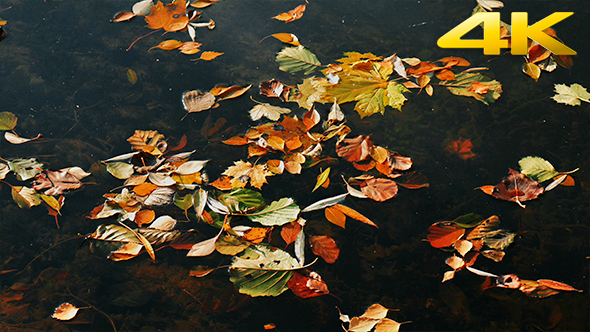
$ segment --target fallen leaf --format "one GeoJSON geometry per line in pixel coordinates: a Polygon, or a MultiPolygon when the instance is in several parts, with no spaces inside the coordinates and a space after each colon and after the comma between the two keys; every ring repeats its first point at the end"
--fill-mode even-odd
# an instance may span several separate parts
{"type": "Polygon", "coordinates": [[[17,135],[11,132],[6,132],[4,136],[7,141],[13,144],[21,144],[35,140],[40,138],[42,134],[38,134],[36,137],[32,138],[24,138],[17,135]]]}
{"type": "Polygon", "coordinates": [[[215,103],[215,97],[212,93],[208,92],[204,93],[198,90],[183,92],[182,100],[185,110],[189,113],[199,112],[210,109],[215,103]]]}
{"type": "Polygon", "coordinates": [[[111,22],[120,22],[127,21],[131,19],[136,16],[134,13],[125,11],[121,11],[114,15],[113,20],[112,18],[111,22]]]}
{"type": "Polygon", "coordinates": [[[332,264],[336,261],[339,255],[340,251],[336,243],[331,237],[324,235],[318,236],[311,236],[309,239],[313,252],[318,256],[322,257],[327,263],[332,264]]]}
{"type": "Polygon", "coordinates": [[[360,135],[356,137],[351,139],[344,139],[341,143],[337,145],[336,150],[339,157],[342,157],[351,162],[356,162],[365,160],[369,157],[371,153],[371,149],[373,145],[370,136],[360,135]]]}
{"type": "Polygon", "coordinates": [[[50,196],[62,195],[68,191],[80,188],[82,184],[77,177],[67,172],[59,170],[57,171],[52,171],[46,170],[36,176],[34,181],[32,182],[32,186],[35,190],[39,191],[46,189],[43,193],[50,196]]]}
{"type": "Polygon", "coordinates": [[[138,78],[137,74],[134,70],[130,69],[128,69],[127,72],[127,77],[129,82],[133,85],[137,82],[138,78]]]}
{"type": "Polygon", "coordinates": [[[590,93],[588,93],[587,89],[579,84],[575,83],[569,87],[564,84],[555,84],[555,91],[557,94],[551,98],[559,103],[563,103],[567,105],[576,106],[582,103],[579,101],[590,102],[590,93]]]}
{"type": "Polygon", "coordinates": [[[261,82],[259,86],[261,96],[262,95],[268,97],[277,97],[281,99],[282,100],[284,100],[283,94],[286,88],[284,84],[274,79],[270,79],[272,80],[261,82]]]}
{"type": "Polygon", "coordinates": [[[438,248],[450,247],[465,234],[465,229],[456,225],[450,221],[444,221],[435,223],[429,227],[427,238],[433,247],[438,248]]]}
{"type": "Polygon", "coordinates": [[[294,34],[288,33],[279,33],[275,34],[270,35],[282,42],[290,44],[295,46],[299,46],[300,44],[298,38],[294,34]]]}
{"type": "Polygon", "coordinates": [[[277,106],[273,106],[264,102],[263,104],[259,104],[253,107],[250,111],[250,116],[253,121],[256,121],[260,119],[264,116],[272,121],[278,121],[282,113],[283,114],[287,114],[291,112],[291,110],[286,108],[282,108],[277,106]]]}
{"type": "Polygon", "coordinates": [[[165,31],[172,32],[182,30],[187,26],[189,19],[186,15],[187,1],[183,0],[176,0],[165,6],[159,0],[156,5],[152,5],[150,14],[144,18],[150,29],[164,29],[165,31]]]}
{"type": "Polygon", "coordinates": [[[501,1],[493,0],[477,0],[478,3],[484,8],[489,11],[491,11],[495,8],[501,8],[504,6],[502,2],[501,1]]]}
{"type": "Polygon", "coordinates": [[[199,59],[203,60],[208,61],[212,60],[224,54],[224,53],[217,52],[211,51],[202,52],[199,59]]]}
{"type": "Polygon", "coordinates": [[[325,216],[328,221],[334,224],[343,228],[345,228],[346,219],[346,215],[335,206],[330,206],[325,208],[325,216]]]}
{"type": "Polygon", "coordinates": [[[309,75],[318,67],[322,65],[315,55],[302,45],[294,47],[286,47],[277,54],[276,60],[279,65],[279,70],[281,70],[291,74],[303,71],[303,75],[309,75]]]}
{"type": "Polygon", "coordinates": [[[281,231],[281,236],[286,243],[288,245],[294,242],[297,238],[299,234],[302,230],[302,228],[298,221],[296,220],[282,226],[281,231]]]}
{"type": "Polygon", "coordinates": [[[0,130],[13,130],[16,126],[18,118],[13,113],[9,112],[1,112],[0,115],[0,130]]]}
{"type": "Polygon", "coordinates": [[[541,74],[541,69],[537,65],[533,63],[528,62],[523,65],[522,71],[536,81],[538,81],[539,78],[541,74]]]}
{"type": "Polygon", "coordinates": [[[295,272],[287,284],[288,288],[296,295],[302,298],[307,298],[319,296],[329,294],[328,288],[325,282],[323,281],[318,273],[305,270],[301,272],[295,272]]]}
{"type": "Polygon", "coordinates": [[[341,212],[347,216],[364,223],[372,226],[378,228],[378,226],[368,218],[361,214],[355,210],[344,205],[338,204],[334,204],[333,208],[341,212]]]}
{"type": "MultiPolygon", "coordinates": [[[[497,185],[494,188],[491,192],[492,196],[498,199],[515,202],[522,207],[526,207],[520,202],[535,199],[544,192],[543,188],[539,186],[538,182],[531,180],[521,173],[510,168],[510,175],[497,185]]],[[[479,188],[483,191],[489,194],[489,187],[485,185],[486,189],[479,188]]]]}
{"type": "Polygon", "coordinates": [[[318,175],[316,184],[313,190],[311,191],[313,192],[316,190],[325,183],[327,182],[325,181],[329,181],[330,167],[328,167],[328,168],[319,175],[318,175]]]}
{"type": "Polygon", "coordinates": [[[79,310],[77,307],[67,302],[66,302],[64,303],[63,303],[55,309],[55,311],[51,317],[60,320],[70,320],[74,318],[79,310]]]}
{"type": "Polygon", "coordinates": [[[461,159],[466,160],[475,157],[475,154],[470,150],[473,148],[473,144],[471,143],[471,139],[464,139],[461,137],[456,141],[450,141],[445,149],[449,152],[455,154],[461,158],[461,159]]]}
{"type": "Polygon", "coordinates": [[[361,191],[370,198],[376,201],[382,202],[389,199],[394,197],[398,193],[398,188],[397,184],[393,181],[388,179],[374,178],[364,181],[361,185],[361,191]]]}
{"type": "Polygon", "coordinates": [[[283,21],[286,23],[291,22],[293,21],[301,18],[306,9],[306,5],[300,5],[288,12],[280,14],[271,18],[278,20],[283,21]]]}

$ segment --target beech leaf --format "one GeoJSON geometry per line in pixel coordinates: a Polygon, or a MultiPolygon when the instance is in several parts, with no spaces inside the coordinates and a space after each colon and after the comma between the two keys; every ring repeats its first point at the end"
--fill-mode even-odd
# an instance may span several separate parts
{"type": "Polygon", "coordinates": [[[286,47],[277,54],[276,60],[279,65],[279,69],[292,74],[303,71],[304,76],[313,72],[317,67],[321,66],[321,64],[317,57],[306,48],[300,45],[296,47],[286,47]]]}

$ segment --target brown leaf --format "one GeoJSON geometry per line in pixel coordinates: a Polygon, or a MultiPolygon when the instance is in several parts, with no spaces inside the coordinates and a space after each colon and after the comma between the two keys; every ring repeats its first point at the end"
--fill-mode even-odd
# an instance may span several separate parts
{"type": "Polygon", "coordinates": [[[51,196],[55,196],[64,194],[69,190],[79,189],[83,185],[77,177],[65,171],[57,170],[59,171],[51,171],[47,170],[37,175],[32,184],[33,189],[38,191],[46,189],[43,194],[51,196]]]}
{"type": "Polygon", "coordinates": [[[268,81],[261,82],[259,86],[261,96],[262,95],[268,97],[277,97],[283,100],[283,97],[282,97],[285,86],[284,84],[274,79],[272,79],[268,81]]]}
{"type": "Polygon", "coordinates": [[[158,48],[164,50],[173,50],[178,48],[182,46],[184,44],[183,43],[177,40],[165,40],[167,41],[160,42],[157,46],[151,47],[148,51],[148,52],[155,48],[158,48]]]}
{"type": "Polygon", "coordinates": [[[282,226],[281,232],[281,236],[288,246],[291,243],[295,242],[299,234],[302,230],[301,226],[297,220],[296,220],[282,226]]]}
{"type": "Polygon", "coordinates": [[[228,145],[246,145],[251,141],[244,135],[238,135],[224,141],[221,142],[228,145]]]}
{"type": "Polygon", "coordinates": [[[60,320],[70,320],[74,318],[79,310],[77,307],[69,303],[65,302],[60,305],[60,306],[56,308],[54,314],[50,317],[60,320]]]}
{"type": "Polygon", "coordinates": [[[232,86],[227,88],[222,91],[217,95],[219,101],[222,100],[236,98],[242,95],[247,91],[248,91],[251,86],[252,85],[244,86],[239,86],[235,85],[237,86],[232,86]]]}
{"type": "Polygon", "coordinates": [[[400,175],[402,176],[396,178],[395,182],[400,186],[410,189],[416,189],[425,187],[429,187],[428,179],[423,174],[416,172],[411,172],[400,175]]]}
{"type": "Polygon", "coordinates": [[[389,199],[394,197],[398,193],[398,188],[397,184],[393,181],[388,179],[374,178],[364,181],[361,185],[361,191],[370,198],[376,201],[382,202],[389,199]]]}
{"type": "Polygon", "coordinates": [[[458,141],[450,141],[445,149],[446,150],[451,153],[456,154],[462,159],[465,160],[475,157],[475,154],[470,150],[474,147],[470,139],[463,139],[461,136],[458,141]]]}
{"type": "Polygon", "coordinates": [[[339,256],[340,250],[336,244],[336,243],[331,237],[324,235],[318,236],[310,236],[309,240],[312,247],[312,251],[318,256],[322,257],[327,263],[331,264],[335,262],[339,256]]]}
{"type": "Polygon", "coordinates": [[[580,290],[576,289],[573,287],[569,285],[559,282],[551,280],[545,279],[541,279],[537,280],[537,282],[542,285],[556,290],[570,291],[583,292],[580,290]]]}
{"type": "Polygon", "coordinates": [[[152,210],[141,210],[136,213],[134,220],[135,223],[140,227],[144,224],[148,224],[152,222],[154,220],[155,216],[155,212],[152,210]]]}
{"type": "Polygon", "coordinates": [[[121,11],[115,15],[111,21],[112,22],[120,22],[127,21],[136,16],[135,15],[133,12],[121,11]]]}
{"type": "Polygon", "coordinates": [[[373,144],[370,136],[359,135],[357,137],[349,139],[344,139],[341,143],[337,145],[336,150],[339,157],[342,157],[351,162],[357,162],[365,160],[370,156],[371,150],[373,144]]]}
{"type": "Polygon", "coordinates": [[[185,109],[188,113],[199,112],[210,109],[215,103],[215,97],[212,93],[208,92],[204,93],[198,90],[188,91],[183,94],[182,101],[185,109]]]}
{"type": "Polygon", "coordinates": [[[543,188],[539,186],[538,182],[530,179],[520,172],[510,169],[510,175],[497,185],[495,186],[491,195],[498,199],[515,202],[524,208],[525,206],[520,202],[535,199],[544,192],[543,188]]]}
{"type": "Polygon", "coordinates": [[[449,221],[443,221],[435,223],[429,227],[427,238],[433,247],[438,248],[450,247],[452,245],[465,234],[465,229],[460,227],[449,221]]]}
{"type": "Polygon", "coordinates": [[[312,107],[310,110],[303,115],[302,120],[304,124],[308,131],[320,122],[320,117],[319,113],[315,110],[315,107],[312,107]]]}

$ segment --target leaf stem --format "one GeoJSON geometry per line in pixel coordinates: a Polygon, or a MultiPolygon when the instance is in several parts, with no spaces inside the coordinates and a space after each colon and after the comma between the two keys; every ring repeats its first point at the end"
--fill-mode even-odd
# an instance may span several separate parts
{"type": "Polygon", "coordinates": [[[138,38],[134,41],[131,44],[126,50],[127,51],[128,51],[133,47],[135,43],[144,38],[152,34],[161,30],[163,29],[161,28],[156,30],[155,30],[138,38]]]}

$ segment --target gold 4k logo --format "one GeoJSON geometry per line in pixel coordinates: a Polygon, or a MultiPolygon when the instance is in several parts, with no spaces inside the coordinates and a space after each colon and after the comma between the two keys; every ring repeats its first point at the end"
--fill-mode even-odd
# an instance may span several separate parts
{"type": "Polygon", "coordinates": [[[559,55],[574,55],[578,53],[542,31],[574,14],[571,12],[556,12],[550,15],[530,26],[528,24],[528,14],[525,12],[513,12],[511,18],[511,31],[510,42],[506,39],[501,39],[500,18],[500,13],[492,12],[486,13],[477,13],[466,20],[438,39],[437,45],[442,48],[482,48],[485,55],[499,55],[502,48],[511,48],[512,55],[527,55],[528,38],[532,39],[554,54],[559,55]],[[461,39],[466,33],[483,23],[483,39],[461,39]]]}

